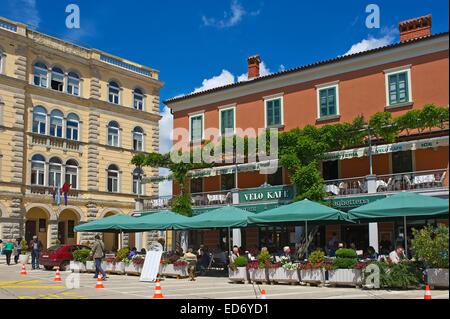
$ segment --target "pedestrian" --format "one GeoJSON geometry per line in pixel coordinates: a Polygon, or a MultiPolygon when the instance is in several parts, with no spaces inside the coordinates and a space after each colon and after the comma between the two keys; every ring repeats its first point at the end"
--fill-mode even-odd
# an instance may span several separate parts
{"type": "Polygon", "coordinates": [[[40,241],[36,235],[34,235],[32,240],[30,241],[30,245],[32,253],[31,252],[32,260],[32,270],[39,269],[39,256],[43,246],[41,241],[40,241]]]}
{"type": "Polygon", "coordinates": [[[195,273],[197,261],[197,256],[193,253],[193,249],[191,248],[190,247],[184,255],[184,257],[188,264],[188,269],[190,280],[191,281],[195,281],[195,273]]]}
{"type": "Polygon", "coordinates": [[[6,256],[6,260],[8,267],[10,264],[11,260],[11,256],[13,252],[14,248],[14,245],[12,241],[7,239],[3,246],[2,253],[6,256]]]}
{"type": "Polygon", "coordinates": [[[22,238],[17,238],[15,244],[15,251],[14,260],[15,264],[18,264],[20,254],[21,254],[22,247],[21,244],[22,238]]]}
{"type": "Polygon", "coordinates": [[[95,235],[95,241],[90,254],[95,261],[95,273],[94,278],[97,279],[100,272],[102,276],[102,280],[106,280],[107,277],[105,272],[102,268],[101,266],[102,260],[105,256],[105,251],[104,244],[101,240],[99,235],[95,235]]]}

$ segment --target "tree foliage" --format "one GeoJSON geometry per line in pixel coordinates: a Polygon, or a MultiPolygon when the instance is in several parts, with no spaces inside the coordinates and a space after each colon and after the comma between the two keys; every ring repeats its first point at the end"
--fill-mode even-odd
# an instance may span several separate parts
{"type": "Polygon", "coordinates": [[[419,230],[413,229],[412,251],[415,258],[425,263],[429,268],[449,268],[449,227],[443,224],[439,224],[436,229],[430,224],[419,230]]]}

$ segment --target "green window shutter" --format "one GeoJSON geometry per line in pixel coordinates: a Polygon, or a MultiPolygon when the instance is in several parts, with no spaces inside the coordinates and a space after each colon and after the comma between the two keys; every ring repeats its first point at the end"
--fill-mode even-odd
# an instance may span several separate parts
{"type": "Polygon", "coordinates": [[[334,87],[329,89],[328,90],[328,115],[335,115],[337,114],[336,105],[336,88],[334,87]]]}
{"type": "Polygon", "coordinates": [[[202,124],[202,116],[198,116],[196,117],[192,117],[191,120],[191,141],[195,141],[203,139],[202,138],[202,129],[203,131],[202,124]]]}
{"type": "Polygon", "coordinates": [[[389,75],[388,80],[389,104],[392,105],[399,103],[404,103],[409,101],[408,79],[407,72],[397,73],[398,74],[389,75]]]}
{"type": "Polygon", "coordinates": [[[227,129],[232,130],[234,129],[234,110],[232,109],[227,109],[229,110],[225,110],[221,111],[221,134],[223,135],[225,134],[227,129]]]}
{"type": "Polygon", "coordinates": [[[334,87],[332,88],[326,88],[319,91],[320,114],[320,117],[323,117],[337,114],[336,97],[336,88],[334,87]]]}
{"type": "Polygon", "coordinates": [[[273,126],[280,125],[282,124],[281,113],[281,99],[277,99],[266,102],[266,111],[267,127],[273,126]]]}

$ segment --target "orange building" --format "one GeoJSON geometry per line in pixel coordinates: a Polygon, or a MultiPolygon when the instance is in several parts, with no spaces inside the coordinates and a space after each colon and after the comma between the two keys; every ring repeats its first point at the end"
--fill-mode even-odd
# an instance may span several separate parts
{"type": "MultiPolygon", "coordinates": [[[[394,118],[410,110],[423,108],[425,104],[433,103],[441,107],[449,105],[449,32],[432,35],[431,30],[431,15],[399,23],[400,42],[380,48],[318,62],[266,76],[259,76],[260,56],[248,57],[248,81],[237,83],[167,100],[165,104],[171,109],[174,117],[174,128],[184,128],[189,131],[190,143],[206,139],[205,130],[209,128],[227,129],[268,128],[274,127],[281,131],[287,131],[299,127],[349,122],[359,115],[367,119],[378,112],[390,112],[394,118]]],[[[413,191],[448,198],[448,124],[445,128],[399,137],[396,143],[388,145],[384,144],[376,146],[377,153],[373,155],[372,172],[366,146],[356,149],[333,152],[326,155],[321,167],[326,189],[330,195],[328,199],[337,208],[346,210],[398,191],[413,191]]],[[[219,205],[230,203],[255,211],[274,207],[284,200],[292,200],[292,191],[283,192],[288,197],[275,200],[267,195],[272,191],[291,190],[289,175],[281,168],[273,175],[260,174],[258,170],[242,172],[231,169],[214,172],[202,178],[191,179],[189,186],[198,212],[219,205]],[[258,200],[247,200],[252,192],[258,200]]],[[[403,231],[401,225],[394,222],[355,226],[321,226],[316,239],[317,245],[324,246],[335,232],[339,240],[349,243],[357,241],[357,249],[365,249],[369,244],[379,249],[379,242],[395,242],[395,236],[403,231]]],[[[299,227],[265,227],[232,232],[234,243],[246,247],[266,245],[293,245],[302,231],[299,227]]],[[[219,230],[191,233],[191,242],[213,246],[222,245],[224,235],[219,230]]],[[[178,194],[178,186],[174,185],[174,194],[178,194]]]]}

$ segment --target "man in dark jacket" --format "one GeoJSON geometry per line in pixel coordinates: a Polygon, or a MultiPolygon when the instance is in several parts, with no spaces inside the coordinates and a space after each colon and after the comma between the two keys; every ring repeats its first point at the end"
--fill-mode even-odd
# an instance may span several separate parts
{"type": "Polygon", "coordinates": [[[91,255],[92,257],[95,261],[95,269],[96,267],[94,278],[98,278],[98,274],[101,273],[102,275],[102,280],[106,280],[107,277],[105,271],[102,269],[101,264],[105,254],[104,244],[101,240],[99,235],[95,235],[95,242],[91,250],[91,255]]]}
{"type": "Polygon", "coordinates": [[[32,262],[32,269],[39,269],[39,256],[43,246],[41,241],[40,241],[36,235],[35,235],[31,241],[29,246],[31,250],[32,262]]]}

